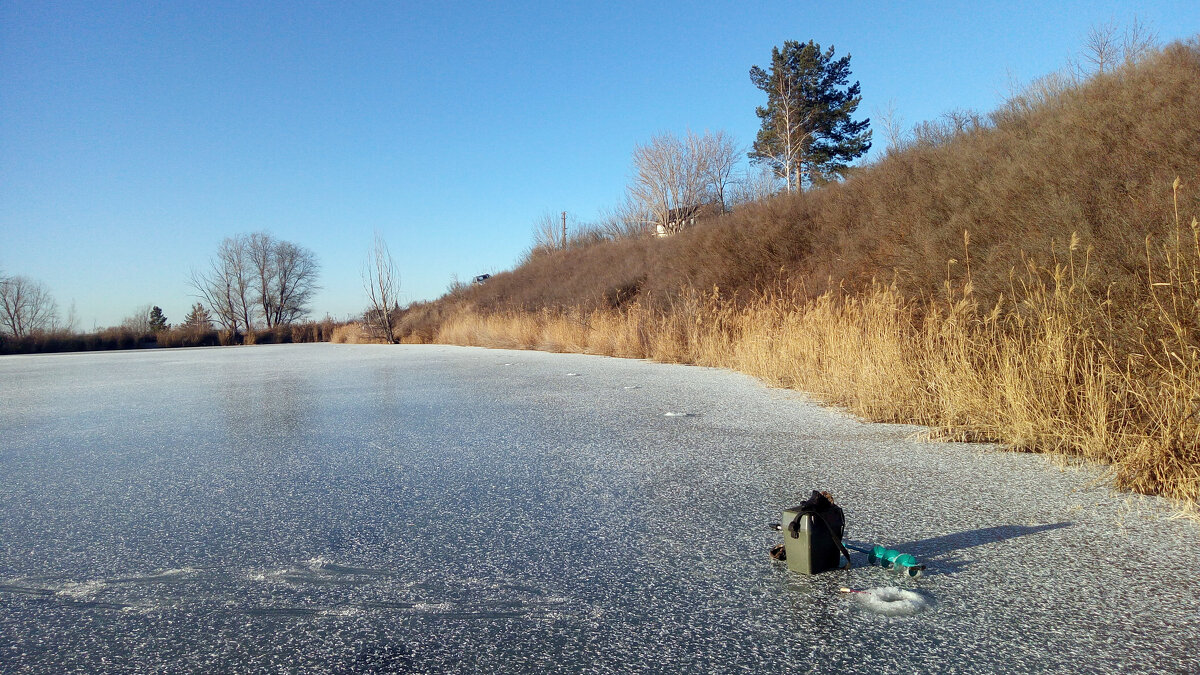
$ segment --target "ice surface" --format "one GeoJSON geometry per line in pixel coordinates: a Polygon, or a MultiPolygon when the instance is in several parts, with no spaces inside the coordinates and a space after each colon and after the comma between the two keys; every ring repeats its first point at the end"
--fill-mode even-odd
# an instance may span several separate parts
{"type": "Polygon", "coordinates": [[[772,669],[787,672],[1199,672],[1200,540],[1195,524],[1175,518],[1160,501],[1113,493],[1092,469],[1057,469],[1041,457],[995,452],[984,446],[921,443],[918,428],[865,424],[729,372],[598,357],[429,346],[288,345],[0,358],[0,671],[83,672],[718,672],[772,669]],[[769,559],[765,550],[781,536],[765,526],[816,488],[830,490],[847,511],[849,540],[858,545],[883,544],[914,555],[929,568],[923,579],[906,579],[855,558],[855,569],[802,578],[769,559]],[[838,587],[896,587],[920,593],[931,605],[916,615],[894,619],[863,610],[838,587]]]}

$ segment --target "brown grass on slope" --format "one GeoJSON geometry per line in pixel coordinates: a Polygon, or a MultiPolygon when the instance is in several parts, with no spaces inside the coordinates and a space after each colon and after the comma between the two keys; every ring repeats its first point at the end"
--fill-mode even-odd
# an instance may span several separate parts
{"type": "Polygon", "coordinates": [[[1191,228],[1180,227],[1176,237],[1147,242],[1150,290],[1143,306],[1123,306],[1088,291],[1092,272],[1085,251],[1069,247],[1064,260],[1048,268],[1030,263],[1013,284],[1013,295],[991,306],[977,304],[970,282],[933,307],[905,297],[894,285],[875,284],[859,294],[826,293],[810,300],[787,288],[774,289],[745,304],[733,302],[718,291],[689,293],[671,309],[651,309],[637,303],[618,310],[480,313],[466,308],[443,322],[435,340],[442,343],[593,353],[732,368],[777,385],[802,389],[872,420],[925,424],[947,439],[1002,442],[1018,450],[1061,453],[1113,465],[1118,487],[1195,503],[1200,499],[1200,224],[1193,218],[1191,228]],[[1132,312],[1143,318],[1146,327],[1135,352],[1125,353],[1105,328],[1132,312]],[[1160,250],[1165,264],[1153,264],[1160,250]]]}
{"type": "MultiPolygon", "coordinates": [[[[532,257],[516,269],[495,275],[485,284],[469,286],[440,301],[445,306],[464,302],[485,311],[616,307],[637,300],[655,306],[668,306],[689,289],[714,287],[747,299],[782,278],[806,280],[806,289],[813,296],[838,285],[862,289],[874,279],[895,280],[900,290],[913,297],[937,295],[945,279],[947,258],[960,257],[962,231],[971,232],[975,295],[986,305],[1008,290],[1009,271],[1030,256],[1049,266],[1052,242],[1065,242],[1074,232],[1096,257],[1096,282],[1122,294],[1142,292],[1143,238],[1167,230],[1172,219],[1170,184],[1177,175],[1190,187],[1200,182],[1200,46],[1175,44],[1145,61],[1038,98],[1016,97],[977,128],[916,142],[853,174],[848,180],[806,193],[781,196],[761,204],[751,204],[667,239],[645,238],[576,246],[532,257]]],[[[1179,206],[1189,213],[1200,209],[1200,192],[1188,189],[1179,206]]]]}

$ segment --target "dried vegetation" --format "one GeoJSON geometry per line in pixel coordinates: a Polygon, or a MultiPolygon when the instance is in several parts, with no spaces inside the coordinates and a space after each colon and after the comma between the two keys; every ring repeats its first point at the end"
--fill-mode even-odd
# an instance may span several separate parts
{"type": "Polygon", "coordinates": [[[1168,48],[1080,83],[1045,81],[985,118],[959,114],[948,124],[923,126],[917,136],[839,184],[746,206],[668,239],[619,239],[545,252],[479,286],[462,287],[438,301],[411,307],[399,321],[398,337],[413,341],[587,352],[734,368],[780,386],[804,389],[869,419],[925,424],[943,438],[999,441],[1016,449],[1086,458],[1111,465],[1118,487],[1195,503],[1200,499],[1200,222],[1200,45],[1168,48]]]}

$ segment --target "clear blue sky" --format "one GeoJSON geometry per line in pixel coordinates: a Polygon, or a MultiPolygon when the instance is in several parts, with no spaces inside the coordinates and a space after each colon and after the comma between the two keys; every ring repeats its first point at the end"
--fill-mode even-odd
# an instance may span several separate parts
{"type": "Polygon", "coordinates": [[[0,0],[0,270],[41,280],[65,311],[74,301],[82,329],[116,324],[141,305],[157,304],[176,323],[193,301],[187,272],[205,265],[222,238],[264,229],[316,251],[323,268],[313,313],[343,318],[364,308],[360,271],[376,229],[386,237],[399,264],[407,300],[440,296],[451,279],[510,268],[530,242],[533,222],[543,213],[565,210],[585,222],[619,200],[628,176],[631,149],[657,132],[722,128],[749,145],[757,129],[754,107],[764,100],[746,74],[784,40],[813,40],[847,54],[865,97],[859,114],[873,117],[890,102],[910,125],[956,108],[993,109],[1011,87],[1064,66],[1094,25],[1140,17],[1168,42],[1200,31],[1200,2],[946,2],[942,3],[728,2],[467,3],[451,2],[62,2],[0,0]]]}

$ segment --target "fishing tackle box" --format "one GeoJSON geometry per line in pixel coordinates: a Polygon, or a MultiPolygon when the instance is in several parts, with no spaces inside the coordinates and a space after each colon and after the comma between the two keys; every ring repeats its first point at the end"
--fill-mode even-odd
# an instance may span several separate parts
{"type": "Polygon", "coordinates": [[[810,499],[799,505],[783,511],[781,520],[788,570],[802,574],[811,575],[838,568],[843,551],[841,539],[844,533],[844,515],[841,508],[836,505],[825,494],[815,491],[810,499]]]}

